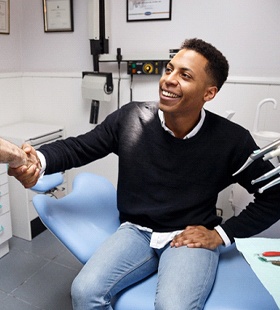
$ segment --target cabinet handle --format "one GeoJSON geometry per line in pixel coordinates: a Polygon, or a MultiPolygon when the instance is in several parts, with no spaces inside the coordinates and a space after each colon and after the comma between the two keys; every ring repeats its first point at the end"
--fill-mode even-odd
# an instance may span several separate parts
{"type": "Polygon", "coordinates": [[[4,232],[4,228],[1,224],[0,229],[0,234],[4,232]]]}

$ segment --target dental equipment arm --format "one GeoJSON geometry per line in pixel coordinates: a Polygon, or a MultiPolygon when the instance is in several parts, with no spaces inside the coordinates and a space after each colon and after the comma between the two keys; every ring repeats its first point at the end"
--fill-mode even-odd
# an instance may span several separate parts
{"type": "MultiPolygon", "coordinates": [[[[241,172],[251,164],[252,162],[270,152],[273,151],[278,148],[279,145],[280,147],[280,139],[279,139],[260,149],[254,151],[249,157],[242,167],[232,175],[235,176],[241,172]]],[[[272,157],[276,156],[278,155],[275,155],[272,157]]],[[[270,158],[272,158],[271,156],[270,158]]]]}
{"type": "Polygon", "coordinates": [[[255,183],[263,181],[273,176],[278,173],[280,173],[280,165],[278,166],[272,170],[264,174],[260,177],[254,180],[251,181],[252,185],[256,184],[255,183]]]}
{"type": "Polygon", "coordinates": [[[271,159],[275,157],[280,156],[280,147],[277,148],[277,149],[266,154],[263,159],[265,161],[271,159]]]}
{"type": "Polygon", "coordinates": [[[267,189],[276,185],[280,183],[280,177],[279,177],[275,179],[258,190],[259,193],[262,193],[267,189]]]}

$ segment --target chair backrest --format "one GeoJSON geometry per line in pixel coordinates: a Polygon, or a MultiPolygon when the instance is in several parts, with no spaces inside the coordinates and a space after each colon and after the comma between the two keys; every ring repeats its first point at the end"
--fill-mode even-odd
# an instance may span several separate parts
{"type": "Polygon", "coordinates": [[[56,199],[45,195],[39,194],[33,197],[33,202],[34,206],[37,211],[40,218],[45,225],[82,263],[86,263],[99,245],[119,227],[119,214],[117,209],[116,196],[116,191],[113,185],[106,178],[90,173],[80,173],[75,178],[73,182],[72,192],[66,196],[60,199],[56,199]]]}

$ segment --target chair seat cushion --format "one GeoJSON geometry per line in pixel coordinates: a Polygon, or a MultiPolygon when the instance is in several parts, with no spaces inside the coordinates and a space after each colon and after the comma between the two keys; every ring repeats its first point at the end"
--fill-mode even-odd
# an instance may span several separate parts
{"type": "MultiPolygon", "coordinates": [[[[239,310],[277,310],[278,308],[273,298],[265,288],[242,256],[237,250],[234,244],[227,248],[221,248],[220,262],[218,267],[216,279],[211,293],[205,305],[205,310],[239,310]]],[[[117,296],[114,306],[114,310],[131,310],[133,304],[133,310],[154,310],[154,303],[157,279],[156,273],[146,280],[139,283],[125,290],[117,296]]]]}

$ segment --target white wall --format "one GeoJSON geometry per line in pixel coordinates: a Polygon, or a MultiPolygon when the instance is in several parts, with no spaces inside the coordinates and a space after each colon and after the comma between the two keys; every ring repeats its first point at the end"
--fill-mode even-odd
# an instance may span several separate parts
{"type": "MultiPolygon", "coordinates": [[[[109,0],[111,4],[111,21],[110,54],[116,54],[116,50],[119,46],[124,54],[132,54],[166,52],[171,48],[178,48],[185,38],[199,37],[214,44],[226,55],[230,63],[230,78],[213,102],[207,103],[206,108],[222,114],[229,109],[237,111],[233,120],[252,130],[255,109],[259,101],[267,97],[274,97],[280,103],[280,49],[279,22],[280,2],[276,0],[237,0],[233,1],[215,0],[172,0],[172,21],[126,22],[126,0],[109,0]]],[[[65,126],[67,135],[75,135],[89,130],[95,126],[89,123],[90,104],[81,98],[81,71],[92,70],[92,62],[87,35],[87,0],[74,0],[74,32],[66,33],[44,33],[43,24],[42,1],[28,0],[11,0],[11,35],[0,35],[0,103],[1,109],[0,124],[3,125],[24,120],[49,123],[61,123],[65,126]]],[[[135,76],[134,81],[134,100],[155,100],[158,96],[158,77],[146,76],[135,76]]],[[[70,182],[75,174],[81,170],[96,172],[105,175],[116,184],[117,174],[117,158],[113,155],[107,158],[70,173],[70,182]]],[[[263,111],[260,126],[268,130],[280,131],[280,107],[275,111],[268,105],[263,111]]],[[[129,81],[126,71],[126,66],[122,63],[121,100],[122,105],[129,101],[129,81]]],[[[99,119],[101,122],[106,115],[117,108],[116,80],[112,103],[101,103],[99,119]]],[[[101,71],[113,71],[116,78],[116,63],[111,64],[101,64],[101,71]]]]}
{"type": "Polygon", "coordinates": [[[91,69],[92,65],[91,56],[89,50],[89,41],[87,35],[87,0],[74,0],[74,32],[44,33],[42,1],[26,0],[10,0],[25,3],[22,6],[22,15],[24,15],[22,37],[22,72],[28,71],[67,72],[81,71],[91,69]]]}
{"type": "Polygon", "coordinates": [[[0,106],[1,110],[0,117],[0,125],[5,125],[11,123],[19,122],[22,118],[24,109],[23,106],[21,87],[22,81],[21,77],[17,74],[9,73],[4,74],[0,73],[0,106]]]}
{"type": "MultiPolygon", "coordinates": [[[[116,53],[116,48],[121,47],[123,53],[168,51],[168,49],[178,47],[185,38],[194,37],[200,37],[212,43],[224,52],[231,65],[230,74],[248,76],[279,76],[280,64],[278,60],[280,51],[279,22],[280,2],[276,0],[236,0],[232,1],[218,0],[172,0],[172,21],[126,22],[126,0],[105,0],[111,3],[111,24],[110,53],[116,53]]],[[[28,0],[11,0],[11,35],[0,35],[1,54],[0,61],[0,72],[21,71],[71,71],[80,71],[92,68],[92,64],[87,36],[87,0],[74,0],[74,25],[75,31],[71,33],[43,33],[43,22],[42,1],[28,0]]]]}
{"type": "Polygon", "coordinates": [[[21,39],[23,27],[22,26],[22,1],[14,0],[10,0],[10,10],[11,14],[10,23],[10,34],[8,35],[4,34],[0,34],[0,47],[1,45],[0,53],[1,57],[0,58],[0,72],[10,72],[19,71],[21,67],[21,49],[22,51],[21,45],[22,41],[21,39]]]}

